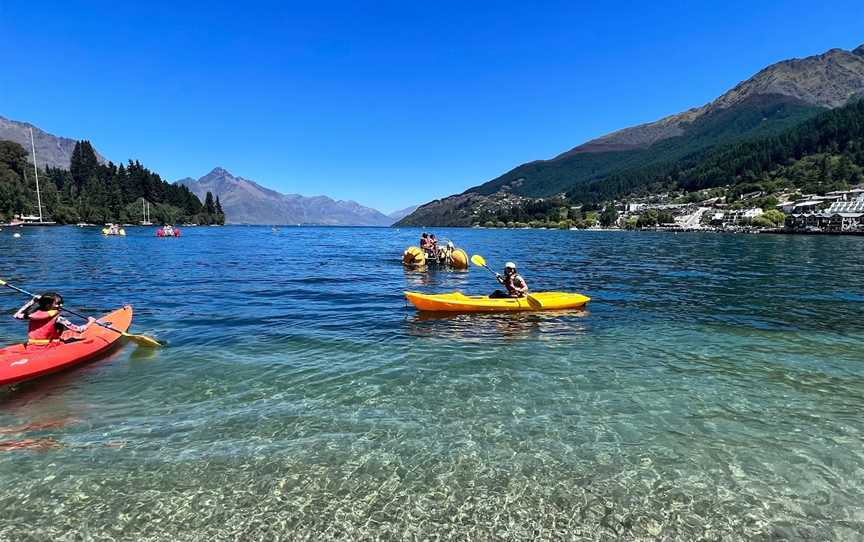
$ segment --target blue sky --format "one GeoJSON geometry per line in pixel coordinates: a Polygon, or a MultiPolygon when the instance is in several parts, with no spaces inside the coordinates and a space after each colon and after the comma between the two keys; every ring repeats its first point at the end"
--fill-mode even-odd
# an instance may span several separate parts
{"type": "Polygon", "coordinates": [[[158,3],[0,0],[0,44],[5,54],[0,73],[0,115],[31,122],[54,134],[91,140],[101,153],[116,161],[137,159],[169,180],[203,175],[217,165],[280,191],[349,199],[387,211],[455,193],[490,179],[528,160],[547,158],[604,133],[703,104],[772,62],[864,44],[864,8],[860,2],[719,2],[707,7],[700,2],[589,2],[230,2],[174,2],[158,3]]]}

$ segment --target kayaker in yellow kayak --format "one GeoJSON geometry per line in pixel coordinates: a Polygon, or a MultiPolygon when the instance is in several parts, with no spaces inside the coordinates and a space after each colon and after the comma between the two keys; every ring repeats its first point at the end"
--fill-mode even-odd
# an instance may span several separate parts
{"type": "Polygon", "coordinates": [[[20,320],[28,320],[28,346],[44,347],[63,340],[65,338],[64,332],[69,331],[75,333],[82,333],[96,320],[90,317],[87,323],[81,326],[75,325],[59,314],[63,304],[63,300],[60,294],[52,292],[47,292],[34,297],[19,309],[13,317],[20,320]]]}
{"type": "Polygon", "coordinates": [[[515,263],[511,262],[505,263],[504,275],[496,273],[496,278],[508,291],[495,290],[489,297],[493,299],[500,298],[520,298],[525,297],[528,293],[528,287],[526,282],[522,276],[518,274],[515,263]]]}

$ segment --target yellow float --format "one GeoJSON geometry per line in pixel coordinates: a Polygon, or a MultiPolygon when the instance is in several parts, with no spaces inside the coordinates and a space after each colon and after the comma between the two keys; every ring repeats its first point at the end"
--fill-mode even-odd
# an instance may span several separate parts
{"type": "Polygon", "coordinates": [[[418,247],[414,246],[409,246],[403,253],[402,262],[407,267],[420,267],[426,265],[426,259],[424,251],[418,247]]]}
{"type": "Polygon", "coordinates": [[[427,257],[426,253],[420,248],[416,246],[410,246],[403,252],[402,261],[406,267],[415,268],[431,265],[446,267],[459,270],[465,270],[469,268],[469,258],[467,253],[462,249],[456,248],[450,254],[449,258],[445,261],[440,261],[434,258],[427,257]]]}

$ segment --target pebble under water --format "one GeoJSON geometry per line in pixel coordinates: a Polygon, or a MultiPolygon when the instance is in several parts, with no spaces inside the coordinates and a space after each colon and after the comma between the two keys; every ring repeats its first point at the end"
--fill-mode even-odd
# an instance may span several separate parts
{"type": "MultiPolygon", "coordinates": [[[[270,227],[185,228],[180,239],[156,239],[151,228],[127,228],[128,237],[103,237],[93,228],[58,227],[0,231],[0,277],[29,290],[60,290],[69,306],[96,316],[128,302],[136,308],[133,330],[167,340],[169,347],[151,351],[128,343],[108,357],[58,375],[0,390],[0,540],[861,540],[864,536],[864,280],[864,238],[838,237],[459,229],[435,231],[498,268],[515,260],[532,289],[579,291],[594,298],[586,310],[549,313],[451,315],[421,314],[406,306],[402,291],[488,293],[498,285],[486,271],[417,273],[403,270],[398,257],[421,233],[415,229],[270,227]]],[[[20,342],[25,329],[10,316],[25,299],[8,290],[0,296],[0,344],[20,342]]]]}

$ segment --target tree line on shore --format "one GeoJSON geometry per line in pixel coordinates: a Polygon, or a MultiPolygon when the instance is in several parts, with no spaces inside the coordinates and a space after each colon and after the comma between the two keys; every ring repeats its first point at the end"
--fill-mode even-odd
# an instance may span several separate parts
{"type": "MultiPolygon", "coordinates": [[[[168,183],[135,160],[118,166],[112,163],[100,164],[92,145],[87,141],[78,141],[74,147],[69,170],[48,167],[38,172],[43,218],[63,224],[83,222],[99,224],[111,222],[128,223],[143,221],[142,198],[149,203],[149,219],[155,223],[175,223],[224,224],[225,217],[220,201],[208,192],[203,203],[187,187],[168,183]]],[[[15,215],[38,215],[38,207],[35,175],[24,148],[13,141],[0,141],[0,222],[10,221],[15,215]]]]}
{"type": "Polygon", "coordinates": [[[734,205],[743,194],[760,191],[768,194],[760,204],[767,210],[778,202],[769,195],[781,191],[820,194],[836,190],[844,190],[864,182],[864,100],[857,100],[843,107],[823,112],[777,134],[752,138],[719,147],[709,151],[700,151],[675,161],[632,168],[598,180],[573,186],[563,198],[548,198],[509,208],[481,213],[477,224],[508,222],[561,222],[561,209],[581,205],[585,208],[606,208],[612,201],[678,191],[691,194],[708,189],[720,188],[727,204],[734,205]]]}

